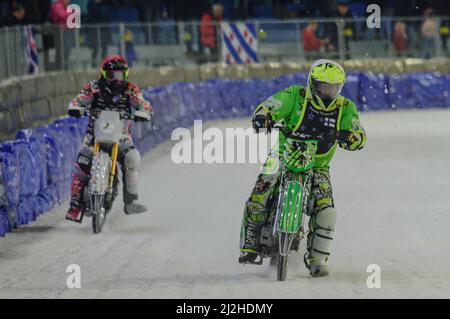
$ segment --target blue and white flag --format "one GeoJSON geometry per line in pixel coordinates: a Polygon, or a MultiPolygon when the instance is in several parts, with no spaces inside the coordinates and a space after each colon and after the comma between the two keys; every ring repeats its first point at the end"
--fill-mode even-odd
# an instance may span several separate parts
{"type": "Polygon", "coordinates": [[[228,64],[249,64],[258,62],[258,41],[255,24],[249,23],[221,23],[222,31],[222,60],[228,64]]]}
{"type": "Polygon", "coordinates": [[[33,35],[33,31],[31,26],[25,26],[25,32],[26,50],[27,72],[27,74],[36,74],[39,72],[38,63],[38,55],[36,42],[33,35]]]}

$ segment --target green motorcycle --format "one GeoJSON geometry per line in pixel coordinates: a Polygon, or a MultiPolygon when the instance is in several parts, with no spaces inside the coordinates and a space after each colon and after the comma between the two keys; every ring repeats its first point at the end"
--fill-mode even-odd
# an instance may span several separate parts
{"type": "MultiPolygon", "coordinates": [[[[267,222],[262,228],[260,242],[262,249],[262,253],[257,263],[262,264],[264,258],[270,258],[270,264],[277,267],[277,280],[284,281],[286,277],[287,271],[289,254],[292,250],[298,251],[300,241],[304,238],[305,234],[304,225],[305,217],[308,213],[310,196],[312,184],[314,160],[319,141],[324,140],[323,136],[312,136],[296,133],[286,132],[284,126],[277,124],[271,127],[278,129],[286,136],[285,150],[281,155],[280,168],[281,173],[279,180],[278,190],[269,208],[270,216],[267,222]]],[[[267,129],[267,134],[271,131],[270,126],[267,129]]]]}

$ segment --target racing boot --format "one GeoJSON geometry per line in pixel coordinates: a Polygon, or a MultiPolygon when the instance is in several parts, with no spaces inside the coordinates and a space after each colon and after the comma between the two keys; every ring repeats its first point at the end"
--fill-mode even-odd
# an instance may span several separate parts
{"type": "Polygon", "coordinates": [[[246,216],[246,220],[243,224],[241,232],[241,244],[239,262],[245,264],[245,263],[260,264],[262,263],[262,256],[259,262],[256,257],[261,256],[261,251],[259,243],[260,241],[261,231],[264,221],[266,215],[263,211],[260,217],[259,212],[253,212],[252,217],[246,216]],[[259,217],[255,218],[257,215],[259,217]]]}
{"type": "Polygon", "coordinates": [[[124,210],[125,214],[130,215],[143,213],[147,211],[147,207],[145,205],[138,203],[135,201],[134,201],[130,203],[126,203],[124,206],[124,210]]]}
{"type": "Polygon", "coordinates": [[[147,207],[144,205],[137,202],[138,196],[134,194],[129,194],[128,192],[124,191],[124,211],[126,215],[130,215],[139,214],[143,213],[147,211],[147,207]]]}
{"type": "Polygon", "coordinates": [[[65,218],[68,220],[80,223],[82,222],[83,214],[82,210],[83,204],[84,190],[89,180],[89,176],[80,169],[78,165],[76,165],[76,169],[72,179],[71,190],[71,194],[70,207],[67,213],[65,218]]]}

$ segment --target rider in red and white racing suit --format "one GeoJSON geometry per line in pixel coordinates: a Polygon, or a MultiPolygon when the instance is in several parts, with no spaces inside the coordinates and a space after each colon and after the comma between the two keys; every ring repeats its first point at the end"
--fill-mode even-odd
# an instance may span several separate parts
{"type": "MultiPolygon", "coordinates": [[[[90,170],[93,154],[92,148],[95,140],[94,135],[94,125],[97,113],[102,110],[112,110],[127,114],[134,114],[134,121],[149,121],[153,113],[152,107],[143,97],[141,90],[134,84],[128,81],[128,65],[125,59],[117,54],[105,58],[101,66],[101,79],[92,81],[83,88],[79,94],[69,105],[68,113],[70,116],[79,117],[89,113],[90,118],[85,137],[75,166],[71,188],[71,194],[70,207],[66,215],[66,219],[81,223],[84,190],[90,180],[90,170]]],[[[135,214],[144,212],[148,209],[144,205],[137,203],[138,195],[138,185],[140,158],[140,154],[134,146],[130,132],[131,121],[127,120],[119,146],[118,161],[122,169],[124,210],[125,214],[135,214]]]]}

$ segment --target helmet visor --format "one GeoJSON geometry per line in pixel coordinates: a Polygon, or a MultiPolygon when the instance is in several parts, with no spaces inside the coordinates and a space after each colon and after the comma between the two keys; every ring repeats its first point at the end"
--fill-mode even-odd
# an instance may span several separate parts
{"type": "Polygon", "coordinates": [[[316,91],[317,94],[320,98],[325,99],[333,99],[338,96],[341,90],[343,84],[333,84],[321,82],[316,81],[318,82],[315,83],[316,91]]]}
{"type": "Polygon", "coordinates": [[[124,71],[120,70],[116,71],[108,71],[106,72],[106,76],[107,80],[112,81],[119,81],[117,82],[123,81],[125,80],[125,76],[124,71]]]}

